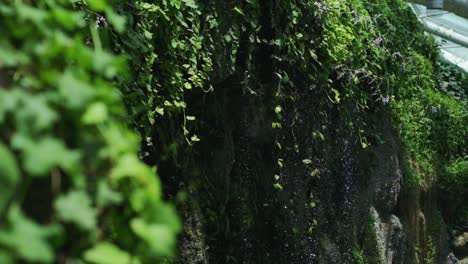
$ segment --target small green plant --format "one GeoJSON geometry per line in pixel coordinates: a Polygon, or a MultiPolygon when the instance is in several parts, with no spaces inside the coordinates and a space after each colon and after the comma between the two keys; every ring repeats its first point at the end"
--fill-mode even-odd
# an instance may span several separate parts
{"type": "Polygon", "coordinates": [[[365,258],[363,250],[358,247],[354,247],[352,253],[354,261],[355,264],[366,264],[365,258]]]}

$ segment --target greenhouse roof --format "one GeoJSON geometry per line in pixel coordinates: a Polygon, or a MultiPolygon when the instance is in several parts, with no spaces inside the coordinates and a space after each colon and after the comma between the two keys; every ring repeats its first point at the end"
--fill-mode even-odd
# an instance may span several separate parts
{"type": "Polygon", "coordinates": [[[443,59],[458,66],[468,72],[468,20],[453,13],[442,10],[431,10],[422,5],[412,3],[410,5],[427,31],[433,35],[435,39],[441,46],[441,55],[443,59]]]}

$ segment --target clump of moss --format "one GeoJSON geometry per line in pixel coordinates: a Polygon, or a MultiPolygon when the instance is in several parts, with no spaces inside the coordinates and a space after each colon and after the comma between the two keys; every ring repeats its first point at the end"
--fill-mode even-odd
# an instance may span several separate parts
{"type": "Polygon", "coordinates": [[[362,255],[362,259],[363,263],[368,264],[384,264],[384,263],[380,254],[381,251],[379,243],[375,226],[377,220],[374,215],[370,214],[368,217],[365,227],[363,235],[362,255]]]}

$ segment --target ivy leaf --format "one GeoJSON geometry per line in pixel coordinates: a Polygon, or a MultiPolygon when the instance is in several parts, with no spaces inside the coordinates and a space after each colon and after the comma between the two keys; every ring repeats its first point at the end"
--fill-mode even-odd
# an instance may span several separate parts
{"type": "Polygon", "coordinates": [[[158,106],[158,107],[155,108],[155,112],[161,115],[162,117],[164,114],[164,109],[163,108],[158,106]]]}
{"type": "Polygon", "coordinates": [[[21,52],[13,47],[11,44],[5,41],[5,42],[0,43],[0,66],[6,66],[8,67],[20,65],[22,64],[26,64],[30,62],[30,58],[23,52],[21,52]]]}
{"type": "MultiPolygon", "coordinates": [[[[17,94],[0,88],[0,122],[1,124],[4,120],[5,116],[6,113],[10,112],[15,109],[20,98],[20,95],[17,94]]],[[[1,54],[0,53],[0,58],[2,58],[1,54]]],[[[1,53],[1,49],[0,47],[0,51],[1,53]]]]}
{"type": "Polygon", "coordinates": [[[120,203],[123,199],[121,194],[111,189],[108,184],[104,181],[100,181],[98,185],[97,196],[97,205],[101,207],[104,207],[109,205],[116,204],[120,203]]]}
{"type": "Polygon", "coordinates": [[[280,106],[276,106],[275,109],[275,113],[278,114],[282,112],[282,107],[280,106]]]}
{"type": "Polygon", "coordinates": [[[199,139],[197,135],[193,135],[191,138],[191,141],[194,142],[199,142],[200,141],[200,137],[199,139]]]}
{"type": "Polygon", "coordinates": [[[313,177],[315,177],[319,175],[320,174],[320,170],[316,168],[316,169],[313,170],[310,175],[313,177]]]}
{"type": "Polygon", "coordinates": [[[194,0],[182,0],[187,6],[192,8],[194,9],[198,8],[198,6],[195,2],[194,0]]]}
{"type": "Polygon", "coordinates": [[[108,115],[108,112],[107,107],[104,103],[100,102],[97,102],[90,105],[89,106],[84,114],[83,113],[82,119],[83,123],[88,124],[98,124],[103,122],[107,119],[108,115]]]}
{"type": "Polygon", "coordinates": [[[124,16],[117,14],[111,9],[107,9],[106,12],[106,16],[109,21],[118,33],[122,33],[125,29],[126,22],[126,18],[124,16]]]}
{"type": "Polygon", "coordinates": [[[59,91],[61,96],[65,101],[67,106],[73,109],[78,109],[82,107],[91,99],[94,94],[94,90],[89,84],[78,79],[70,72],[66,72],[60,79],[59,82],[59,91]]]}
{"type": "Polygon", "coordinates": [[[58,116],[56,112],[49,106],[44,96],[37,95],[35,96],[25,93],[20,93],[21,95],[22,104],[17,113],[16,116],[17,123],[19,127],[23,127],[24,129],[32,127],[35,129],[40,130],[50,127],[52,123],[56,120],[58,116]]]}
{"type": "Polygon", "coordinates": [[[132,220],[130,224],[132,229],[134,233],[147,243],[154,253],[158,255],[167,256],[172,254],[176,245],[176,240],[175,235],[171,229],[164,225],[160,224],[150,224],[141,219],[142,218],[137,218],[132,220]]]}
{"type": "Polygon", "coordinates": [[[0,143],[0,178],[1,186],[10,187],[20,179],[20,172],[18,168],[16,160],[13,154],[6,146],[0,143]]]}
{"type": "Polygon", "coordinates": [[[145,212],[145,219],[149,220],[153,223],[162,224],[166,226],[171,229],[175,233],[179,233],[183,228],[181,223],[178,217],[175,207],[171,204],[160,202],[161,203],[156,203],[147,208],[145,212]]]}
{"type": "Polygon", "coordinates": [[[59,217],[64,221],[74,223],[81,228],[85,230],[89,230],[93,229],[96,225],[96,213],[95,209],[91,205],[91,200],[86,192],[81,190],[75,190],[59,197],[55,202],[55,208],[57,211],[59,217]]]}
{"type": "Polygon", "coordinates": [[[236,6],[235,8],[234,6],[234,11],[235,11],[243,16],[245,16],[244,12],[243,12],[241,8],[240,10],[240,8],[236,6]]]}
{"type": "Polygon", "coordinates": [[[122,250],[115,245],[111,243],[107,242],[101,242],[91,249],[87,250],[84,254],[84,258],[87,262],[99,264],[136,264],[141,262],[133,260],[130,254],[122,250]]]}
{"type": "Polygon", "coordinates": [[[7,147],[0,143],[0,211],[2,211],[7,204],[16,188],[16,184],[20,181],[20,174],[15,157],[7,147]]]}
{"type": "Polygon", "coordinates": [[[140,161],[135,155],[131,154],[126,154],[119,158],[117,164],[111,172],[111,179],[113,182],[117,182],[124,178],[128,177],[133,179],[143,187],[145,187],[139,190],[142,192],[144,191],[143,195],[139,195],[138,194],[139,198],[144,197],[154,202],[159,201],[162,192],[161,187],[159,182],[155,176],[153,170],[140,161]]]}
{"type": "Polygon", "coordinates": [[[16,9],[18,16],[21,20],[29,20],[33,22],[38,25],[40,25],[48,16],[48,14],[46,10],[40,8],[36,8],[29,5],[24,4],[20,2],[16,2],[15,5],[16,5],[16,9]]]}
{"type": "Polygon", "coordinates": [[[68,150],[61,140],[50,137],[40,139],[33,141],[32,139],[22,135],[15,135],[13,138],[12,145],[16,148],[22,150],[24,158],[23,162],[26,170],[34,176],[45,176],[49,170],[56,166],[58,166],[71,174],[76,173],[76,170],[79,164],[80,154],[78,151],[74,151],[68,150]]]}
{"type": "Polygon", "coordinates": [[[280,190],[282,191],[283,189],[282,185],[278,183],[276,183],[273,185],[275,189],[280,190]]]}
{"type": "Polygon", "coordinates": [[[56,6],[51,10],[55,19],[68,30],[72,30],[78,27],[82,27],[86,24],[82,18],[82,14],[74,11],[70,11],[66,9],[56,6]]]}
{"type": "Polygon", "coordinates": [[[10,230],[0,230],[0,245],[1,245],[9,249],[19,257],[29,262],[44,262],[51,263],[54,258],[53,250],[46,239],[52,235],[59,232],[59,229],[55,228],[52,226],[48,227],[44,227],[37,224],[25,217],[18,207],[14,206],[9,210],[8,220],[11,226],[10,230]]]}
{"type": "Polygon", "coordinates": [[[280,158],[277,160],[278,167],[279,166],[281,169],[284,165],[283,162],[284,160],[280,158]]]}
{"type": "Polygon", "coordinates": [[[105,0],[92,0],[90,1],[86,1],[88,4],[91,10],[96,11],[102,11],[106,8],[107,4],[105,0]]]}
{"type": "Polygon", "coordinates": [[[338,90],[333,88],[331,89],[334,94],[335,103],[340,103],[340,94],[338,90]]]}
{"type": "Polygon", "coordinates": [[[4,250],[0,250],[0,263],[5,264],[14,264],[15,262],[11,254],[8,252],[4,250]]]}

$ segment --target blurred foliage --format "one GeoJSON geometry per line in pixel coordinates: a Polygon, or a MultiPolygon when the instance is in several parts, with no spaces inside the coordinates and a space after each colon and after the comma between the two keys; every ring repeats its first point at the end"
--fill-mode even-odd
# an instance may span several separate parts
{"type": "Polygon", "coordinates": [[[6,0],[0,3],[0,101],[0,262],[7,264],[22,261],[32,263],[156,263],[174,254],[176,234],[181,231],[181,225],[173,207],[162,200],[160,183],[155,170],[142,163],[137,155],[140,138],[127,127],[128,120],[119,87],[121,80],[130,76],[125,57],[114,54],[110,49],[110,35],[124,33],[126,20],[113,9],[114,4],[107,1],[68,1],[56,0],[30,1],[6,0]]]}

